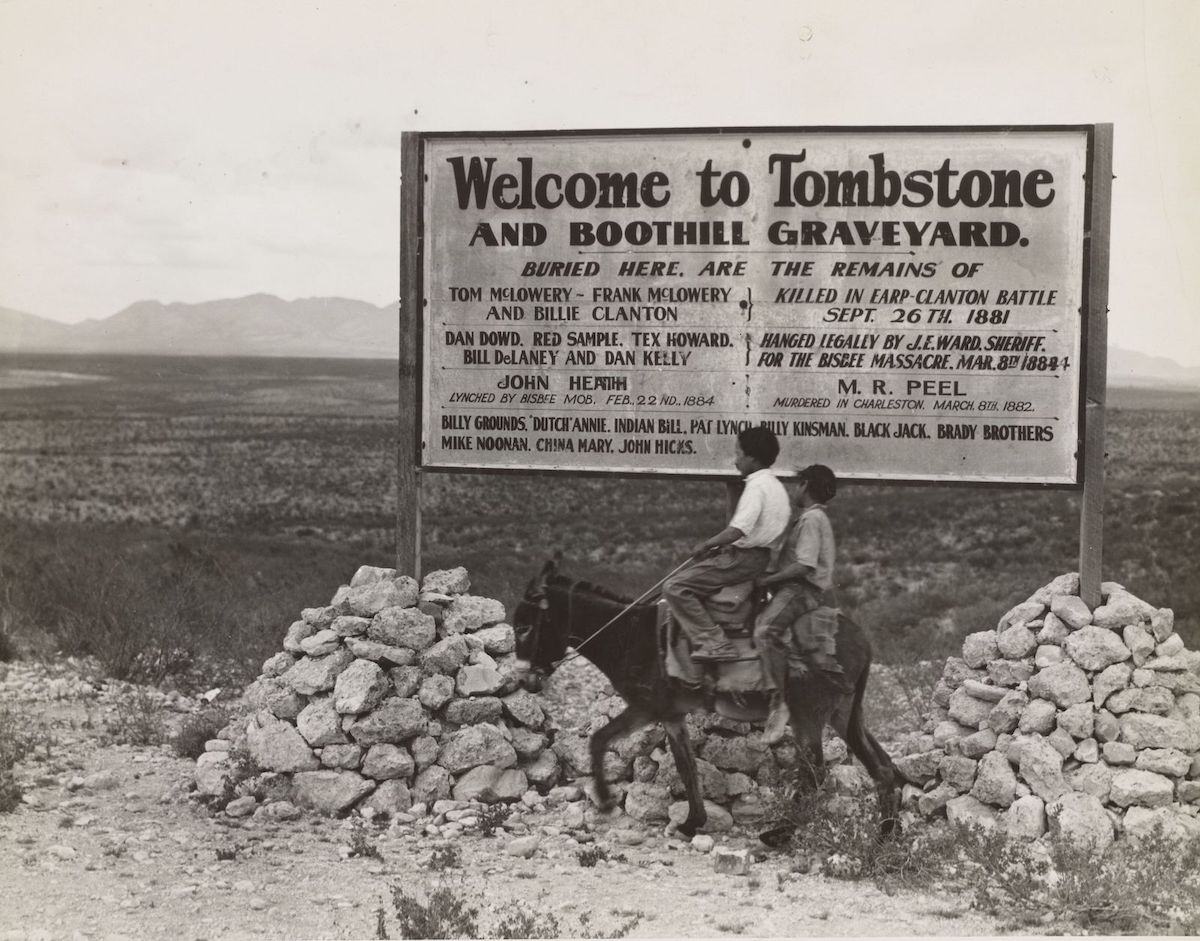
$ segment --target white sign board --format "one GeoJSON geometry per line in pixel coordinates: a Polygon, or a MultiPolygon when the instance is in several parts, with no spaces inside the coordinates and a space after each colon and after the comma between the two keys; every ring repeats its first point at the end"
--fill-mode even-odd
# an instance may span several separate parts
{"type": "Polygon", "coordinates": [[[1030,128],[748,130],[422,135],[421,466],[427,467],[705,475],[730,475],[734,433],[747,424],[767,424],[781,440],[780,472],[820,461],[844,478],[1072,485],[1079,483],[1085,233],[1090,127],[1030,128]]]}

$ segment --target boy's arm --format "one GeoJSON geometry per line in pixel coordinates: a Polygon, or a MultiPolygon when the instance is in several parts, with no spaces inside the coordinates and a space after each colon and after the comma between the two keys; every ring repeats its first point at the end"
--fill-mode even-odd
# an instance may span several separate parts
{"type": "Polygon", "coordinates": [[[789,581],[800,580],[815,572],[815,567],[796,561],[792,561],[775,572],[767,575],[759,576],[756,580],[756,584],[763,587],[769,587],[789,581]]]}
{"type": "Polygon", "coordinates": [[[741,529],[733,526],[728,526],[716,535],[707,539],[693,547],[692,555],[702,555],[726,545],[733,543],[745,535],[741,529]]]}

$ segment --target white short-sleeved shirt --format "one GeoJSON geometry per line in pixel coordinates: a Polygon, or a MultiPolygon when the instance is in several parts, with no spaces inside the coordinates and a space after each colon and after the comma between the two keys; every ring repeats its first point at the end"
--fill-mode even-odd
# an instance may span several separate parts
{"type": "Polygon", "coordinates": [[[770,469],[763,468],[746,476],[743,491],[728,525],[740,530],[744,535],[732,544],[737,547],[744,548],[770,547],[785,533],[790,516],[790,505],[787,493],[783,485],[770,469]]]}
{"type": "Polygon", "coordinates": [[[835,558],[835,543],[832,527],[823,505],[816,504],[804,510],[796,527],[792,560],[814,569],[807,579],[823,591],[832,589],[835,558]]]}

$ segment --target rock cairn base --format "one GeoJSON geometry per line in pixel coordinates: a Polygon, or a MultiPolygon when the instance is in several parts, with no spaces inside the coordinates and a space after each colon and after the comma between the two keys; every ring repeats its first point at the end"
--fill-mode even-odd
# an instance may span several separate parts
{"type": "MultiPolygon", "coordinates": [[[[285,633],[282,651],[269,658],[243,697],[249,713],[229,725],[198,760],[195,779],[200,796],[227,799],[231,814],[290,815],[302,807],[330,815],[357,809],[367,815],[395,817],[438,807],[466,812],[472,807],[591,795],[595,774],[604,774],[627,817],[649,824],[683,821],[687,811],[683,788],[660,726],[654,725],[616,742],[599,769],[591,768],[588,735],[625,707],[597,671],[579,659],[567,665],[576,676],[591,671],[585,698],[571,702],[572,722],[558,723],[552,700],[519,688],[515,672],[515,635],[500,601],[471,595],[468,573],[462,568],[432,572],[420,583],[391,569],[362,566],[327,606],[305,609],[285,633]],[[239,764],[247,758],[259,772],[248,778],[239,764]]],[[[690,721],[713,832],[759,819],[773,788],[796,763],[792,744],[768,748],[751,724],[695,715],[690,721]]],[[[869,783],[862,770],[846,764],[832,771],[849,792],[869,783]]],[[[846,756],[841,740],[829,740],[826,755],[835,763],[846,756]]]]}
{"type": "Polygon", "coordinates": [[[907,737],[897,764],[905,778],[904,805],[926,817],[943,814],[954,820],[1001,828],[1011,836],[1032,840],[1050,832],[1102,851],[1121,835],[1137,839],[1158,831],[1170,838],[1200,838],[1200,653],[1187,650],[1174,628],[1173,611],[1146,603],[1114,582],[1101,585],[1101,605],[1091,611],[1079,596],[1079,575],[1066,574],[1055,579],[1002,616],[996,628],[967,635],[960,656],[949,658],[933,694],[932,714],[921,733],[907,737]]]}

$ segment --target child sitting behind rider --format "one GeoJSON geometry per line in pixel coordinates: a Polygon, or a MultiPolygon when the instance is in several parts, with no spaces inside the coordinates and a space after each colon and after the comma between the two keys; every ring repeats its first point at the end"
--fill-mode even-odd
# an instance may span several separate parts
{"type": "Polygon", "coordinates": [[[762,739],[770,745],[783,739],[790,718],[785,697],[788,670],[789,640],[794,641],[796,649],[806,665],[827,674],[839,688],[843,671],[836,659],[837,612],[832,597],[835,544],[833,530],[824,506],[836,495],[837,479],[827,466],[816,464],[801,469],[797,476],[796,508],[800,517],[785,541],[778,571],[756,578],[756,583],[773,591],[772,599],[756,621],[755,640],[762,661],[764,681],[771,697],[770,711],[762,739]]]}

